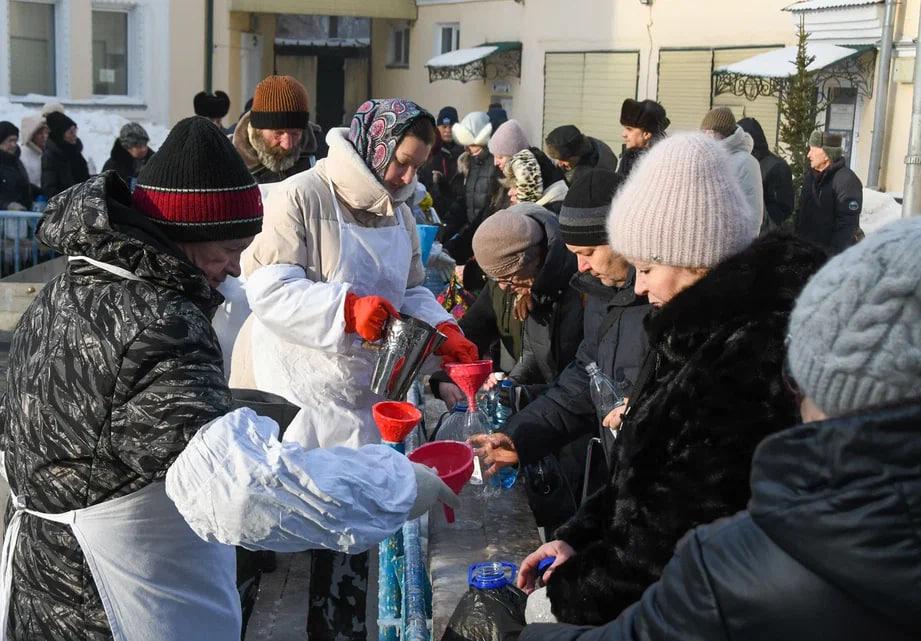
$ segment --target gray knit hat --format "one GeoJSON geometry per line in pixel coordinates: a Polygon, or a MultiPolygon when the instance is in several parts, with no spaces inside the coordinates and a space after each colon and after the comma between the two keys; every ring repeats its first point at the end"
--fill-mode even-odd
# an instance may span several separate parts
{"type": "Polygon", "coordinates": [[[653,146],[632,172],[628,180],[620,189],[612,204],[607,225],[609,239],[614,250],[629,259],[689,268],[708,268],[745,248],[758,234],[751,222],[753,215],[732,170],[728,155],[719,142],[704,134],[692,133],[669,137],[653,146]]]}
{"type": "Polygon", "coordinates": [[[703,118],[700,129],[703,131],[714,131],[722,137],[727,138],[735,132],[737,125],[735,117],[731,109],[727,107],[717,107],[709,111],[703,118]]]}
{"type": "Polygon", "coordinates": [[[817,130],[810,134],[809,145],[813,147],[821,147],[832,162],[834,162],[841,158],[843,154],[842,141],[842,136],[838,134],[830,133],[817,130]]]}
{"type": "Polygon", "coordinates": [[[121,129],[119,135],[119,141],[126,150],[149,142],[149,136],[144,128],[139,123],[131,122],[124,125],[121,129]]]}
{"type": "Polygon", "coordinates": [[[474,255],[479,265],[486,274],[495,278],[507,277],[521,269],[527,261],[529,249],[540,246],[545,236],[541,225],[527,214],[534,213],[547,213],[544,208],[533,203],[520,203],[499,211],[486,219],[478,228],[473,237],[472,244],[474,255]]]}
{"type": "Polygon", "coordinates": [[[921,399],[921,251],[921,217],[893,222],[831,260],[809,281],[799,297],[791,317],[788,358],[791,374],[805,395],[829,416],[838,416],[870,407],[912,399],[921,399]]]}
{"type": "Polygon", "coordinates": [[[493,133],[488,145],[489,150],[493,155],[506,156],[513,156],[521,151],[529,148],[530,146],[527,136],[518,121],[514,119],[510,119],[499,126],[493,133]]]}

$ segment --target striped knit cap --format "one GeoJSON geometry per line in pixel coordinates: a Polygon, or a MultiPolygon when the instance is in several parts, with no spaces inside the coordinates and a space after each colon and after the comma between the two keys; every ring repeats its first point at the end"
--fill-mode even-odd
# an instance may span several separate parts
{"type": "Polygon", "coordinates": [[[250,116],[250,124],[253,128],[274,130],[285,129],[305,129],[308,124],[308,95],[306,89],[298,80],[291,76],[272,75],[265,78],[256,86],[250,116]]]}
{"type": "Polygon", "coordinates": [[[141,170],[133,197],[135,208],[161,226],[168,237],[179,242],[195,242],[238,239],[255,236],[262,228],[263,208],[259,188],[232,144],[217,126],[205,118],[196,116],[182,120],[173,128],[164,143],[141,170]]]}
{"type": "Polygon", "coordinates": [[[577,176],[573,182],[563,201],[559,216],[561,234],[564,244],[583,247],[595,247],[608,243],[606,223],[614,196],[623,181],[621,177],[606,169],[593,168],[577,176]]]}

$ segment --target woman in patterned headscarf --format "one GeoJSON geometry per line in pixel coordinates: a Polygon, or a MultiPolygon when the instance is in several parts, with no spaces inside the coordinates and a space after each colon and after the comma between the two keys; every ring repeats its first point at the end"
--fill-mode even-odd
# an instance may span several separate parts
{"type": "MultiPolygon", "coordinates": [[[[423,284],[425,275],[413,216],[406,202],[415,192],[416,171],[426,160],[436,135],[433,117],[410,101],[392,99],[367,101],[356,111],[349,128],[332,129],[328,135],[329,155],[309,171],[295,175],[267,192],[263,229],[243,262],[247,298],[253,311],[234,348],[231,382],[234,387],[249,387],[279,394],[302,409],[283,437],[307,447],[358,446],[379,441],[379,433],[371,417],[371,404],[382,399],[368,390],[376,353],[362,348],[361,342],[380,338],[386,320],[400,311],[435,326],[448,337],[438,352],[445,362],[476,360],[478,352],[423,284]]],[[[308,629],[311,640],[365,639],[365,587],[367,579],[367,555],[351,556],[325,552],[314,554],[308,629]]]]}

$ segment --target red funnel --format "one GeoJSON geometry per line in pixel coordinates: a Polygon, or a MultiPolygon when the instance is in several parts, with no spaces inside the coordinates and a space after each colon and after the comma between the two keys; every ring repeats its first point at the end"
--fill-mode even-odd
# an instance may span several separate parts
{"type": "Polygon", "coordinates": [[[475,396],[477,392],[492,372],[492,360],[486,359],[465,364],[459,363],[452,363],[444,366],[445,371],[456,385],[461,389],[467,398],[469,411],[473,412],[477,410],[475,396]]]}
{"type": "Polygon", "coordinates": [[[420,410],[410,403],[401,401],[385,401],[376,403],[372,407],[372,415],[384,441],[391,443],[401,443],[419,422],[422,416],[420,410]]]}
{"type": "MultiPolygon", "coordinates": [[[[436,441],[422,446],[412,451],[408,456],[409,460],[434,468],[439,477],[458,495],[472,475],[474,467],[472,448],[466,444],[458,441],[436,441]]],[[[448,523],[455,523],[454,510],[443,504],[446,519],[448,523]]]]}

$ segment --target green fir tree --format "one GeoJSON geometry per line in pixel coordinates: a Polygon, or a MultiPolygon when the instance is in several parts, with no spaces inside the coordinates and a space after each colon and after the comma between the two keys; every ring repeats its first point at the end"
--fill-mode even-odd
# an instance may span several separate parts
{"type": "Polygon", "coordinates": [[[806,69],[816,58],[808,55],[807,44],[809,36],[801,19],[797,34],[796,73],[786,82],[780,97],[780,140],[792,171],[795,197],[797,207],[807,165],[808,140],[815,127],[817,112],[817,88],[812,74],[806,69]]]}

